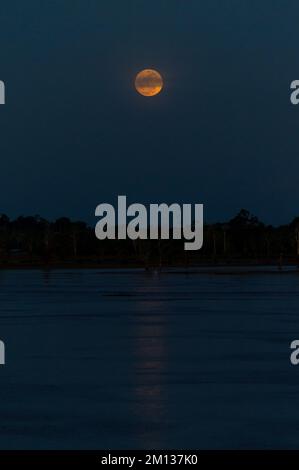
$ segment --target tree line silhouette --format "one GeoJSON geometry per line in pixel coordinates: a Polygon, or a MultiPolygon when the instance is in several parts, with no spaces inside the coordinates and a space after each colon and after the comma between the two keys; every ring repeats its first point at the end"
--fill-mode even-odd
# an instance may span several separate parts
{"type": "Polygon", "coordinates": [[[81,221],[72,221],[68,218],[63,217],[51,222],[39,216],[19,217],[12,221],[5,215],[0,216],[0,267],[63,266],[130,266],[169,266],[180,265],[254,263],[259,264],[276,263],[280,264],[287,263],[294,264],[298,262],[299,252],[299,217],[295,218],[290,224],[276,227],[262,223],[259,219],[243,208],[233,219],[224,223],[209,224],[204,226],[204,241],[203,248],[199,251],[184,251],[184,240],[108,240],[100,241],[95,237],[94,228],[81,221]]]}

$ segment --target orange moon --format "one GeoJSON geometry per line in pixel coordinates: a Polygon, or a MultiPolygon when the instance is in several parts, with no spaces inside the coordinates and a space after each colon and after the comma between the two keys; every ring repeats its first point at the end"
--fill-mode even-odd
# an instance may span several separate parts
{"type": "Polygon", "coordinates": [[[152,97],[160,93],[163,87],[163,79],[159,72],[152,69],[145,69],[137,74],[135,81],[135,87],[138,92],[142,95],[146,97],[152,97]]]}

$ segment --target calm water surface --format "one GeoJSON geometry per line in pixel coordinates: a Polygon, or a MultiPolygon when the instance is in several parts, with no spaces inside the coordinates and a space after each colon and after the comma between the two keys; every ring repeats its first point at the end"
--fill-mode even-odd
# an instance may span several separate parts
{"type": "Polygon", "coordinates": [[[289,364],[289,343],[299,337],[299,274],[241,273],[216,274],[212,272],[194,275],[181,273],[148,274],[141,271],[60,270],[47,272],[37,271],[0,271],[0,338],[6,342],[7,365],[0,368],[0,448],[132,449],[191,448],[299,448],[299,369],[289,364]]]}

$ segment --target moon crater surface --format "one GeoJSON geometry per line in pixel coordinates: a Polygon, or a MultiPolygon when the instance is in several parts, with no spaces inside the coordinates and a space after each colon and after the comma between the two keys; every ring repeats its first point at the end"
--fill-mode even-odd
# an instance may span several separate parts
{"type": "Polygon", "coordinates": [[[160,93],[163,88],[163,79],[160,73],[155,70],[151,69],[145,69],[137,74],[135,81],[135,87],[138,92],[143,96],[148,97],[152,97],[160,93]]]}

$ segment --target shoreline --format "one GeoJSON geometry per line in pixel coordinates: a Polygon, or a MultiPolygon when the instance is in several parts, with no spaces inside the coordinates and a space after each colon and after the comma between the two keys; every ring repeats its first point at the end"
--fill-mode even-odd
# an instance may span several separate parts
{"type": "Polygon", "coordinates": [[[26,271],[33,270],[37,271],[82,270],[104,270],[108,272],[137,270],[141,272],[147,273],[175,274],[179,273],[186,274],[212,274],[215,269],[214,274],[222,275],[225,274],[250,274],[254,273],[281,274],[299,273],[299,267],[297,262],[288,262],[281,264],[273,261],[259,262],[251,262],[247,260],[241,260],[237,262],[225,263],[226,262],[210,263],[193,264],[188,265],[181,263],[161,266],[155,265],[144,266],[144,265],[137,263],[123,264],[125,263],[95,263],[65,262],[44,264],[40,263],[10,263],[0,264],[0,271],[26,271]]]}

